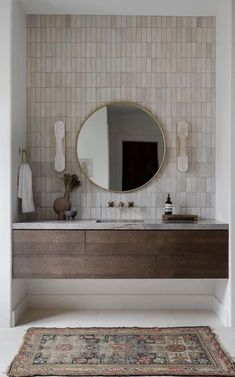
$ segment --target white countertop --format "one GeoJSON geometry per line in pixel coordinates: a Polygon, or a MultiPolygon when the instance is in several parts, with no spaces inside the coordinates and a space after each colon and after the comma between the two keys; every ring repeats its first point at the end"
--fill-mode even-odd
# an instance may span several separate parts
{"type": "Polygon", "coordinates": [[[13,224],[13,229],[33,229],[37,230],[41,229],[54,230],[58,229],[69,230],[104,230],[121,229],[146,230],[163,229],[175,230],[173,229],[185,230],[189,229],[194,230],[229,230],[229,225],[225,223],[220,222],[216,220],[201,220],[196,223],[179,223],[175,224],[171,223],[164,223],[160,220],[156,221],[148,220],[144,220],[144,222],[136,222],[136,220],[131,220],[127,222],[118,221],[112,222],[96,222],[96,220],[83,220],[69,221],[47,220],[43,221],[38,219],[37,221],[17,222],[13,224]]]}

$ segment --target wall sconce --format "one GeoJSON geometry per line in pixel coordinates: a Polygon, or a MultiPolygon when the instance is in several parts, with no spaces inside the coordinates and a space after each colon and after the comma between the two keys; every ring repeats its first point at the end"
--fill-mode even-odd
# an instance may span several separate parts
{"type": "Polygon", "coordinates": [[[185,121],[180,121],[177,126],[176,146],[177,154],[177,167],[178,171],[182,172],[186,172],[188,169],[188,123],[185,121]]]}
{"type": "Polygon", "coordinates": [[[56,121],[54,125],[55,148],[55,162],[54,166],[56,172],[63,172],[65,169],[65,126],[64,122],[60,121],[56,121]]]}

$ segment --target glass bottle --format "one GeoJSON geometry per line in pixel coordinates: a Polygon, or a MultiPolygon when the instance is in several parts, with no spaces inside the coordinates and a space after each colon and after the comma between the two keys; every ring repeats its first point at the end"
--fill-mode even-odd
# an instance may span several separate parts
{"type": "Polygon", "coordinates": [[[167,198],[167,199],[165,203],[165,213],[166,215],[170,215],[172,214],[172,210],[173,208],[169,192],[167,198]]]}

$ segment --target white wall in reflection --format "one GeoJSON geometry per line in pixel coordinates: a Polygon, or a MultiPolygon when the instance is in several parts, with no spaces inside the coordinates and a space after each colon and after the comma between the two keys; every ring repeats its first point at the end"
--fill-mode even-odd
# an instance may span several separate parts
{"type": "Polygon", "coordinates": [[[90,116],[86,121],[86,126],[81,129],[77,145],[77,151],[79,160],[85,174],[90,178],[98,185],[105,188],[109,186],[109,149],[107,115],[107,107],[103,107],[90,116]]]}

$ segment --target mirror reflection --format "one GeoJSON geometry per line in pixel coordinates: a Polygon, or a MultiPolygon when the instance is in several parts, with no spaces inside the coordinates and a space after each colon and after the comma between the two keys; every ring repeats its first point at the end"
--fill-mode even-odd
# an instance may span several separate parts
{"type": "Polygon", "coordinates": [[[120,192],[134,190],[144,185],[148,182],[156,175],[163,163],[165,152],[165,139],[161,128],[157,121],[146,111],[142,108],[135,105],[124,103],[113,103],[99,109],[91,114],[84,123],[80,130],[77,142],[77,157],[84,174],[95,184],[107,190],[116,191],[120,192]]]}

